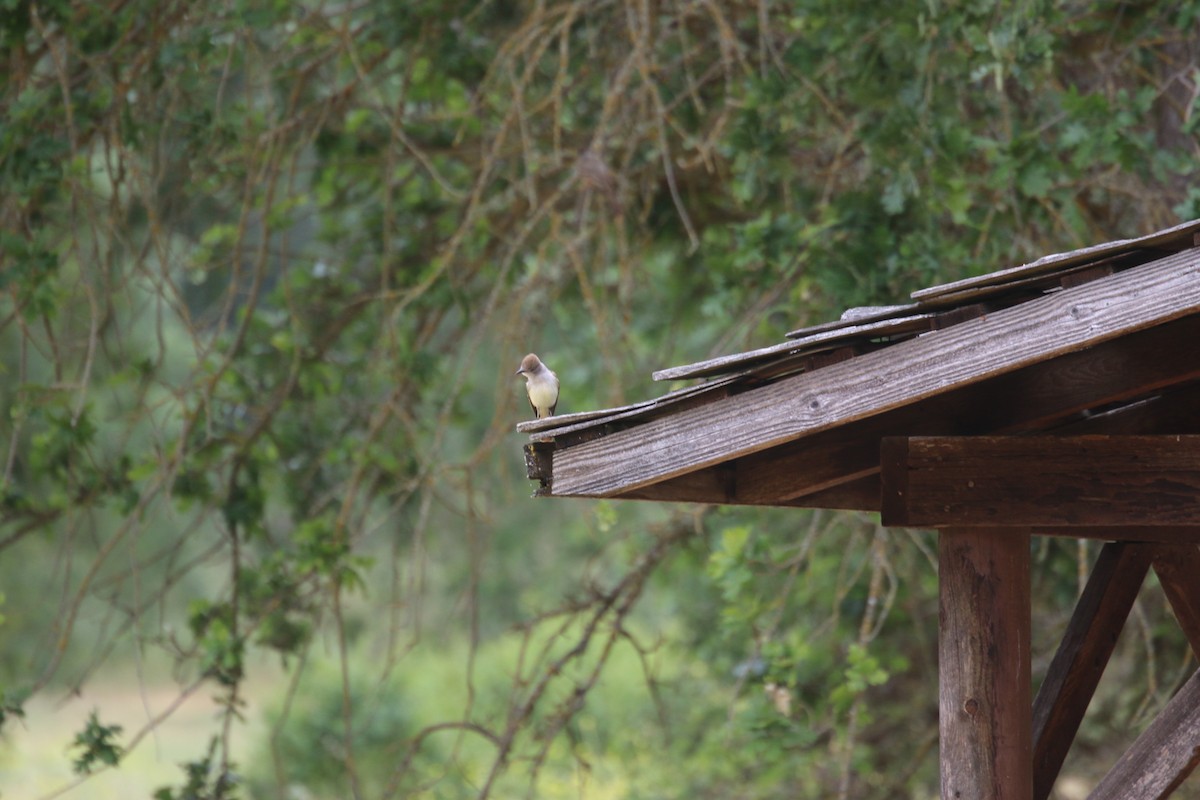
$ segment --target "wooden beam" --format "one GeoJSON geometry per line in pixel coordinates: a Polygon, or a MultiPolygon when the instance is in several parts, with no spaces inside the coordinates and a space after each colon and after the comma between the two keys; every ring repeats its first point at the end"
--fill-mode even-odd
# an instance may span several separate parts
{"type": "Polygon", "coordinates": [[[1168,797],[1181,785],[1200,762],[1200,671],[1197,671],[1174,696],[1089,796],[1089,800],[1162,800],[1168,797]]]}
{"type": "Polygon", "coordinates": [[[885,439],[881,449],[883,494],[882,517],[884,525],[935,527],[972,525],[1105,526],[1200,525],[1200,436],[1136,436],[918,437],[885,439]]]}
{"type": "Polygon", "coordinates": [[[1108,543],[1103,547],[1037,695],[1033,709],[1033,799],[1044,800],[1049,797],[1068,751],[1110,657],[1150,565],[1155,545],[1122,543],[1108,543]]]}
{"type": "Polygon", "coordinates": [[[1028,531],[992,528],[942,530],[939,536],[939,724],[942,797],[966,800],[1030,800],[1032,787],[1030,652],[1030,536],[1028,531]]]}
{"type": "Polygon", "coordinates": [[[1200,660],[1200,550],[1194,545],[1158,548],[1153,563],[1153,568],[1171,605],[1177,620],[1187,637],[1195,656],[1200,660]]]}
{"type": "Polygon", "coordinates": [[[979,382],[1200,312],[1200,251],[1189,250],[1131,270],[1062,291],[811,372],[784,378],[768,385],[664,416],[590,442],[561,448],[553,454],[554,494],[574,496],[611,496],[769,448],[963,388],[979,382]]]}

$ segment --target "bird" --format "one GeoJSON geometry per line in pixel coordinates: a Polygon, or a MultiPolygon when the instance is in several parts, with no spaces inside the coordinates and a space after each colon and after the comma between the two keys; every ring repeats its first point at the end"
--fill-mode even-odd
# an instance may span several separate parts
{"type": "Polygon", "coordinates": [[[523,358],[515,374],[525,376],[528,398],[536,419],[553,416],[559,397],[559,382],[556,375],[542,362],[536,354],[530,353],[523,358]]]}

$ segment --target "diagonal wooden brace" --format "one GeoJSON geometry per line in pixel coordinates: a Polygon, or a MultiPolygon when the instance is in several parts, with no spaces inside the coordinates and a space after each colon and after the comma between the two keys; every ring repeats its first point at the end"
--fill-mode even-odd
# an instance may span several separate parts
{"type": "Polygon", "coordinates": [[[1064,760],[1110,657],[1150,565],[1156,546],[1147,544],[1118,542],[1106,544],[1101,551],[1036,698],[1033,711],[1033,800],[1046,800],[1050,795],[1064,760]]]}

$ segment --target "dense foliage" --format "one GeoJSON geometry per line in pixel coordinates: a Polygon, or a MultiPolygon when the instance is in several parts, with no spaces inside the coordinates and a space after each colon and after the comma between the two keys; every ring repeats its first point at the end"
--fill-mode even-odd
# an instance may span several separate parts
{"type": "MultiPolygon", "coordinates": [[[[853,305],[900,301],[911,289],[1200,216],[1196,185],[1200,3],[1062,2],[795,0],[367,0],[362,3],[0,0],[0,435],[0,735],[33,693],[74,687],[133,660],[187,692],[218,690],[226,714],[162,798],[313,797],[888,797],[935,792],[934,569],[926,535],[885,531],[867,517],[787,511],[673,508],[531,500],[513,424],[527,413],[513,370],[525,351],[537,350],[564,381],[560,414],[651,395],[650,370],[763,343],[853,305]],[[248,691],[271,710],[269,741],[235,738],[248,691]],[[273,695],[252,680],[262,652],[277,656],[289,679],[273,695]]],[[[1160,604],[1144,603],[1112,669],[1123,678],[1096,702],[1075,768],[1087,773],[1174,684],[1185,653],[1160,604]]],[[[1037,554],[1038,653],[1047,655],[1089,558],[1086,548],[1043,542],[1037,554]]],[[[85,773],[113,766],[146,736],[92,717],[67,758],[85,773]]]]}

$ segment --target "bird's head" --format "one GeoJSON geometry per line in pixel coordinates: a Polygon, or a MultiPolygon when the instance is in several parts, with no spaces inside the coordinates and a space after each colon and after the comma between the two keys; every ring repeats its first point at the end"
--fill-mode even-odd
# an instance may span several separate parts
{"type": "Polygon", "coordinates": [[[519,367],[514,375],[528,374],[537,371],[541,364],[540,360],[536,354],[530,353],[523,358],[519,367]]]}

